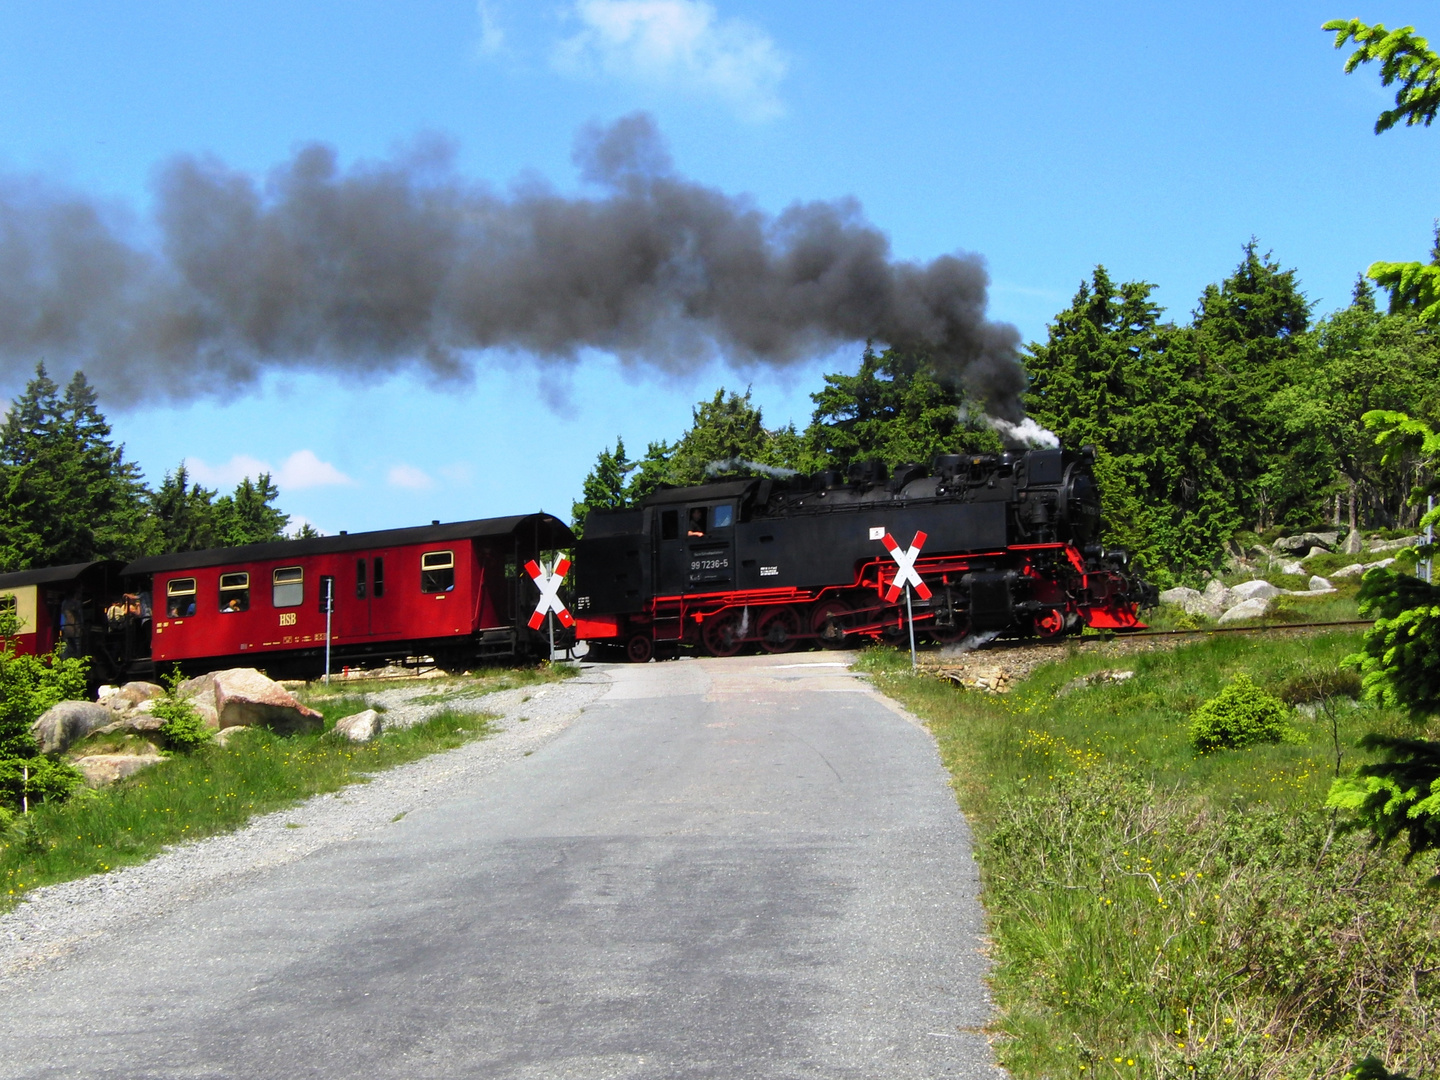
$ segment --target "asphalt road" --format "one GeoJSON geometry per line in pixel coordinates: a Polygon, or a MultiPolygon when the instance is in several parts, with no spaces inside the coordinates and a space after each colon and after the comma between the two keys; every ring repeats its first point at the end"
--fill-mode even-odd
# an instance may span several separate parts
{"type": "Polygon", "coordinates": [[[666,1078],[880,1078],[1000,1076],[981,1028],[988,1016],[976,874],[965,829],[929,736],[825,653],[612,667],[610,691],[541,748],[383,828],[242,878],[226,890],[127,929],[5,985],[0,1008],[0,1077],[666,1078]]]}

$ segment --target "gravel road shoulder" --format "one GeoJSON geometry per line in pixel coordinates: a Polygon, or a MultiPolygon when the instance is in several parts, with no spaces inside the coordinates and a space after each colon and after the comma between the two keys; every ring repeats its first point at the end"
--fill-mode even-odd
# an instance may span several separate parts
{"type": "Polygon", "coordinates": [[[481,695],[458,694],[426,707],[408,704],[406,699],[425,692],[423,688],[382,691],[371,698],[386,706],[385,722],[403,727],[442,709],[496,715],[491,735],[461,747],[378,773],[370,780],[254,819],[240,830],[172,848],[145,863],[34,890],[25,903],[0,918],[0,979],[10,980],[103,944],[108,934],[166,914],[179,905],[205,897],[238,878],[302,859],[317,851],[385,827],[402,815],[442,800],[501,767],[527,755],[560,733],[609,687],[610,680],[602,668],[585,666],[580,675],[566,681],[481,695]]]}

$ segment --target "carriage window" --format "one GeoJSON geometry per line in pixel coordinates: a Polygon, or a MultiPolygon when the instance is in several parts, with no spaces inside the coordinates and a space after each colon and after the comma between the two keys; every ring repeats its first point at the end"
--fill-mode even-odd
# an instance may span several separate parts
{"type": "Polygon", "coordinates": [[[318,603],[318,612],[324,614],[334,611],[334,600],[335,578],[325,574],[319,578],[318,603]]]}
{"type": "Polygon", "coordinates": [[[713,526],[716,529],[727,528],[733,523],[733,505],[726,504],[714,507],[713,526]]]}
{"type": "Polygon", "coordinates": [[[219,581],[219,610],[223,613],[235,613],[247,611],[250,605],[249,578],[248,572],[221,574],[219,581]]]}
{"type": "Polygon", "coordinates": [[[166,613],[168,618],[182,618],[194,616],[196,612],[196,578],[184,578],[168,581],[166,587],[167,598],[166,613]]]}
{"type": "Polygon", "coordinates": [[[454,559],[452,551],[441,551],[422,554],[421,588],[423,593],[441,593],[453,590],[455,581],[454,559]]]}
{"type": "Polygon", "coordinates": [[[8,613],[14,614],[17,610],[18,604],[16,596],[12,594],[0,595],[0,615],[8,613]]]}
{"type": "Polygon", "coordinates": [[[272,576],[272,603],[275,608],[300,606],[303,602],[303,567],[289,567],[274,570],[272,576]]]}
{"type": "Polygon", "coordinates": [[[356,581],[355,594],[358,599],[365,599],[367,592],[367,571],[366,562],[363,558],[356,561],[356,581]]]}
{"type": "Polygon", "coordinates": [[[693,538],[704,537],[707,531],[707,507],[694,507],[689,510],[687,521],[687,537],[693,538]]]}
{"type": "Polygon", "coordinates": [[[384,571],[384,557],[378,557],[374,559],[373,576],[373,597],[377,599],[382,598],[385,590],[384,571]]]}
{"type": "Polygon", "coordinates": [[[678,510],[666,510],[661,513],[661,540],[674,540],[678,538],[678,510]]]}

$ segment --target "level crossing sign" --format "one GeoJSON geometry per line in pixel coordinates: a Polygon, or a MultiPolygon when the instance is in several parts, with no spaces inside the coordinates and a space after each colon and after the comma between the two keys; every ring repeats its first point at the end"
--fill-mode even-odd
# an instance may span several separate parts
{"type": "Polygon", "coordinates": [[[898,567],[896,575],[890,585],[885,597],[886,603],[893,603],[899,596],[903,587],[909,585],[921,599],[930,599],[931,591],[920,576],[914,565],[927,538],[927,533],[918,530],[909,549],[903,549],[887,530],[881,540],[898,567]]]}
{"type": "Polygon", "coordinates": [[[530,629],[538,630],[548,613],[553,612],[564,627],[574,626],[574,620],[557,594],[570,565],[570,560],[561,558],[549,572],[533,559],[527,562],[524,569],[535,582],[540,594],[539,602],[528,622],[530,629]]]}

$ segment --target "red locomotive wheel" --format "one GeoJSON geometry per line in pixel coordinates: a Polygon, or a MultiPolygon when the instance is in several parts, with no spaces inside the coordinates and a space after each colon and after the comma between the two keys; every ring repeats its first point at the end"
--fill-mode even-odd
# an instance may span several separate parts
{"type": "Polygon", "coordinates": [[[639,663],[646,663],[652,658],[654,651],[653,640],[647,632],[637,632],[628,639],[625,648],[626,657],[630,662],[639,663]]]}
{"type": "Polygon", "coordinates": [[[1037,635],[1045,639],[1057,637],[1064,632],[1066,623],[1064,613],[1057,609],[1049,609],[1036,616],[1034,624],[1037,635]]]}
{"type": "Polygon", "coordinates": [[[942,644],[949,644],[960,641],[968,635],[970,629],[968,620],[956,617],[950,626],[941,626],[932,622],[927,629],[931,638],[942,644]]]}
{"type": "Polygon", "coordinates": [[[744,644],[748,610],[742,612],[730,608],[706,619],[702,627],[702,641],[708,653],[716,657],[729,657],[739,653],[744,644]]]}
{"type": "Polygon", "coordinates": [[[778,654],[790,651],[797,644],[800,631],[800,620],[795,610],[787,605],[769,609],[761,614],[758,624],[758,631],[760,648],[767,653],[778,654]]]}
{"type": "Polygon", "coordinates": [[[811,618],[811,627],[821,647],[832,649],[844,648],[850,636],[845,624],[851,608],[843,600],[831,599],[820,602],[813,610],[811,618]]]}

